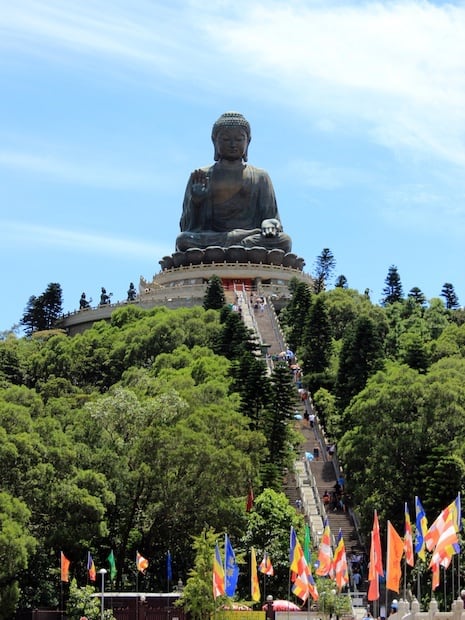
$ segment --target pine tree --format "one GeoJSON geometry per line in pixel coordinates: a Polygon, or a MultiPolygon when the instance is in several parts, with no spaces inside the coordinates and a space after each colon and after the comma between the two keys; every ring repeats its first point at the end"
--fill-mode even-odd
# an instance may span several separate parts
{"type": "Polygon", "coordinates": [[[224,290],[221,279],[220,277],[214,274],[210,279],[207,286],[203,302],[203,307],[205,310],[212,309],[220,309],[226,304],[224,290]]]}
{"type": "Polygon", "coordinates": [[[334,256],[329,248],[324,248],[321,253],[317,258],[315,263],[314,286],[314,292],[319,293],[325,290],[328,281],[334,271],[336,264],[334,256]]]}
{"type": "Polygon", "coordinates": [[[279,319],[285,328],[286,337],[289,348],[293,351],[297,351],[301,345],[303,340],[303,332],[306,320],[311,303],[311,292],[307,284],[294,278],[290,283],[291,299],[284,310],[280,314],[279,319]]]}
{"type": "Polygon", "coordinates": [[[419,287],[414,287],[409,291],[408,295],[408,298],[412,299],[416,304],[422,307],[426,306],[426,298],[425,296],[419,287]]]}
{"type": "Polygon", "coordinates": [[[385,287],[383,291],[384,296],[381,302],[382,305],[385,306],[392,304],[396,302],[402,301],[403,295],[403,291],[400,276],[396,266],[391,265],[388,271],[388,274],[385,281],[385,287]]]}
{"type": "Polygon", "coordinates": [[[445,300],[445,304],[447,309],[455,309],[460,307],[459,301],[457,296],[455,292],[454,286],[450,283],[445,283],[442,288],[441,295],[445,300]]]}
{"type": "Polygon", "coordinates": [[[361,315],[357,320],[352,329],[347,331],[342,346],[339,358],[339,366],[336,385],[336,391],[341,410],[348,406],[352,397],[363,389],[369,376],[382,367],[383,359],[383,344],[375,323],[370,317],[361,315]]]}
{"type": "Polygon", "coordinates": [[[264,465],[262,474],[263,486],[280,489],[282,485],[282,472],[287,463],[288,431],[288,424],[293,415],[295,396],[295,389],[287,363],[278,363],[273,370],[271,377],[270,404],[267,409],[265,425],[263,430],[267,439],[267,444],[269,455],[264,465]]]}
{"type": "Polygon", "coordinates": [[[332,348],[332,332],[329,314],[324,297],[317,295],[311,304],[305,325],[304,335],[303,356],[303,368],[305,375],[312,373],[322,373],[327,369],[330,363],[332,348]]]}
{"type": "Polygon", "coordinates": [[[31,335],[33,332],[52,329],[62,313],[62,290],[60,284],[56,283],[50,283],[47,287],[46,291],[38,297],[34,296],[30,297],[22,318],[20,324],[24,326],[27,335],[31,335]]]}
{"type": "Polygon", "coordinates": [[[348,288],[348,282],[346,277],[344,276],[346,275],[340,274],[336,279],[335,284],[335,288],[348,288]]]}

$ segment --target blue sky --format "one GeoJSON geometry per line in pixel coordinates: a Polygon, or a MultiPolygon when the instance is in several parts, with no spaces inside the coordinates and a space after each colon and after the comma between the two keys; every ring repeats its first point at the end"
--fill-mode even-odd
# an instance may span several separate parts
{"type": "Polygon", "coordinates": [[[0,306],[0,331],[10,329],[21,318],[30,295],[40,295],[51,281],[61,283],[65,312],[75,309],[83,291],[96,302],[102,285],[118,300],[125,299],[129,283],[158,273],[160,259],[174,250],[185,186],[191,170],[212,162],[211,126],[220,114],[231,109],[245,114],[253,129],[248,161],[268,171],[274,184],[284,229],[293,238],[293,251],[306,259],[305,271],[312,273],[315,258],[328,247],[336,258],[336,275],[344,274],[353,289],[370,289],[373,302],[379,302],[390,265],[398,268],[405,294],[417,285],[429,299],[438,297],[445,282],[453,283],[461,305],[465,304],[465,2],[418,1],[268,0],[121,0],[117,1],[5,0],[0,13],[0,247],[2,302],[0,306]]]}

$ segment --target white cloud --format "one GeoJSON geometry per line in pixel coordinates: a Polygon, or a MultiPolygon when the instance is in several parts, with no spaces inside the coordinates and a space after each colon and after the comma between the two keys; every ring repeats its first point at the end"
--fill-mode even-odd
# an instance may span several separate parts
{"type": "MultiPolygon", "coordinates": [[[[74,5],[56,0],[18,0],[3,8],[0,20],[2,35],[0,46],[26,50],[31,54],[55,54],[56,62],[64,62],[65,51],[72,52],[72,63],[95,56],[109,63],[116,60],[111,69],[132,78],[137,71],[148,72],[153,87],[177,89],[190,97],[194,83],[196,96],[203,90],[211,94],[217,90],[246,93],[253,89],[253,96],[276,102],[290,109],[297,107],[315,127],[336,127],[340,131],[364,133],[366,138],[394,150],[406,150],[428,158],[436,158],[465,166],[465,8],[462,3],[439,4],[422,0],[357,2],[281,2],[244,0],[208,2],[151,2],[137,0],[129,6],[114,3],[109,12],[107,3],[97,1],[86,5],[74,5]]],[[[95,71],[103,70],[97,61],[95,71]]]]}

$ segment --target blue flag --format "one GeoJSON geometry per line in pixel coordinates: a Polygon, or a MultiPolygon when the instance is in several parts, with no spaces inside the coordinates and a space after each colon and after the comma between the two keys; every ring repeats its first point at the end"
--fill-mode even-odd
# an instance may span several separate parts
{"type": "Polygon", "coordinates": [[[236,562],[235,555],[227,534],[225,536],[225,594],[229,597],[233,597],[236,589],[238,578],[239,572],[239,568],[236,562]]]}
{"type": "Polygon", "coordinates": [[[172,581],[172,572],[171,555],[169,549],[167,553],[166,563],[167,581],[170,582],[172,581]]]}

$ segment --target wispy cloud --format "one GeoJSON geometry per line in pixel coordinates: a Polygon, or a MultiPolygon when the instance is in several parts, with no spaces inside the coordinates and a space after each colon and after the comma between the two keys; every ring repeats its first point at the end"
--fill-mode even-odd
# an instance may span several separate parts
{"type": "Polygon", "coordinates": [[[88,232],[57,228],[47,226],[33,225],[23,222],[4,220],[0,222],[2,233],[2,244],[5,246],[9,245],[16,248],[20,247],[27,247],[29,251],[47,247],[48,252],[53,247],[58,248],[62,251],[74,252],[85,248],[86,254],[93,254],[107,257],[114,256],[120,260],[125,257],[133,259],[147,259],[152,260],[156,257],[172,253],[172,248],[158,244],[149,244],[136,239],[132,239],[94,234],[88,232]]]}
{"type": "MultiPolygon", "coordinates": [[[[245,93],[252,88],[254,99],[272,100],[290,109],[297,107],[314,127],[333,126],[340,132],[363,132],[365,138],[391,149],[465,166],[465,7],[459,2],[439,3],[422,0],[395,0],[391,2],[326,1],[291,2],[234,0],[167,2],[136,1],[130,5],[113,4],[109,12],[107,3],[98,0],[90,5],[64,4],[57,0],[18,0],[3,7],[0,17],[1,38],[0,45],[30,54],[47,54],[63,63],[67,52],[74,62],[91,57],[114,63],[113,69],[131,75],[138,71],[148,72],[155,88],[159,77],[168,79],[159,88],[168,88],[169,83],[189,96],[189,83],[211,93],[217,89],[219,78],[224,88],[245,93]]],[[[95,70],[102,70],[98,61],[95,70]]]]}
{"type": "MultiPolygon", "coordinates": [[[[153,189],[165,183],[151,171],[144,172],[132,170],[117,164],[112,167],[111,163],[103,164],[101,160],[93,161],[88,157],[85,162],[79,160],[79,154],[76,161],[67,160],[55,154],[51,155],[46,153],[35,153],[6,149],[0,149],[0,167],[40,175],[42,179],[47,177],[55,181],[98,187],[102,187],[114,189],[135,189],[140,190],[153,189]]],[[[105,160],[110,161],[110,155],[105,160]]]]}

